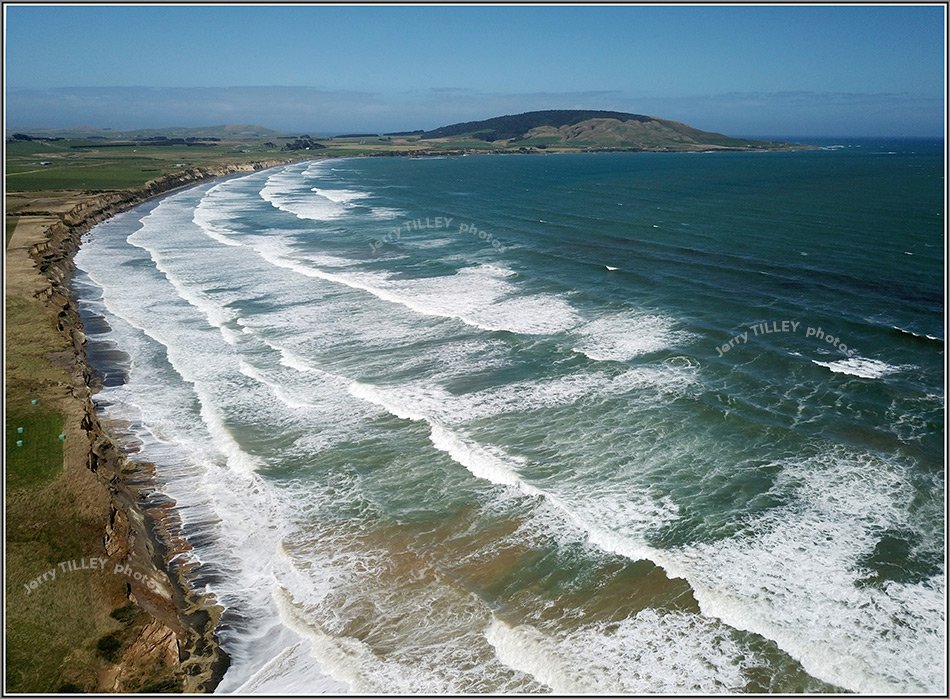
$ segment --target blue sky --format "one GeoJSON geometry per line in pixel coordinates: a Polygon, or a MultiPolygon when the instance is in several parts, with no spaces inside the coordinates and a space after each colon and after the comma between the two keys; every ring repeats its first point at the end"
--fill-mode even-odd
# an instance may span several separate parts
{"type": "Polygon", "coordinates": [[[943,134],[944,86],[944,9],[939,6],[743,7],[711,6],[544,7],[104,6],[6,6],[7,127],[67,127],[87,124],[117,128],[254,123],[291,131],[331,132],[422,128],[534,109],[587,107],[647,113],[737,135],[938,135],[943,134]]]}

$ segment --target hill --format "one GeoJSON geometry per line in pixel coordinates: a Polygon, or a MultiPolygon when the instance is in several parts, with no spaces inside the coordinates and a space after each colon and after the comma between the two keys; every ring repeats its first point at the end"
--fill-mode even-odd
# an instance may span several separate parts
{"type": "Polygon", "coordinates": [[[699,130],[682,123],[639,114],[594,110],[545,110],[491,118],[486,120],[460,123],[442,127],[420,134],[420,139],[470,138],[501,145],[516,146],[661,150],[770,149],[785,145],[772,142],[733,138],[722,134],[699,130]]]}
{"type": "Polygon", "coordinates": [[[182,127],[148,128],[129,130],[124,130],[86,126],[59,129],[37,128],[21,130],[36,138],[96,139],[130,140],[153,137],[209,139],[207,138],[228,139],[269,138],[280,136],[281,132],[257,125],[232,124],[203,127],[182,127]]]}
{"type": "MultiPolygon", "coordinates": [[[[655,151],[768,150],[810,148],[778,142],[736,138],[695,128],[683,123],[646,115],[604,110],[543,110],[453,124],[429,130],[402,131],[382,134],[368,133],[346,133],[327,138],[291,135],[258,125],[233,125],[125,130],[89,127],[20,130],[6,135],[8,142],[83,140],[86,145],[70,145],[75,148],[143,145],[188,145],[227,143],[239,149],[276,149],[275,142],[294,141],[302,149],[321,149],[324,155],[423,155],[429,153],[575,151],[608,150],[655,151]]],[[[294,145],[284,144],[282,150],[294,150],[294,145]]]]}

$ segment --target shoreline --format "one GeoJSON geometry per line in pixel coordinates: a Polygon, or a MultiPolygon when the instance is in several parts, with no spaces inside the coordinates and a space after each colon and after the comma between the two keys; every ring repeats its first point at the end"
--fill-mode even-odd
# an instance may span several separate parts
{"type": "MultiPolygon", "coordinates": [[[[74,508],[99,512],[100,532],[96,555],[105,555],[102,571],[134,570],[120,581],[108,580],[97,587],[116,587],[124,581],[126,601],[145,614],[148,622],[137,625],[106,669],[99,668],[92,692],[148,691],[145,681],[158,668],[173,675],[177,686],[162,691],[213,692],[231,662],[217,643],[216,630],[223,609],[211,595],[196,590],[191,583],[192,566],[175,562],[176,555],[190,548],[181,534],[181,523],[172,500],[155,491],[155,464],[131,462],[127,457],[135,449],[124,443],[121,426],[100,418],[94,398],[102,384],[87,355],[87,339],[71,282],[76,269],[73,260],[85,234],[95,225],[146,202],[207,181],[295,163],[297,158],[194,168],[156,178],[133,190],[77,193],[69,199],[75,203],[56,212],[40,211],[23,213],[7,248],[8,277],[15,273],[42,309],[56,315],[57,347],[41,346],[45,361],[68,370],[69,380],[28,387],[29,395],[41,396],[43,405],[56,405],[64,420],[63,480],[79,483],[79,502],[61,503],[67,511],[74,508]]],[[[71,668],[63,668],[63,677],[48,680],[54,683],[70,675],[71,668]]],[[[114,598],[98,612],[105,612],[117,602],[114,598]]],[[[11,303],[9,281],[5,302],[11,303]]],[[[32,317],[26,326],[42,322],[32,317]]],[[[72,682],[62,686],[81,689],[72,682]]],[[[7,405],[13,391],[8,387],[7,405]]]]}
{"type": "Polygon", "coordinates": [[[790,143],[777,143],[771,146],[753,147],[725,146],[685,148],[654,147],[656,148],[599,146],[576,147],[554,146],[540,148],[535,146],[525,147],[498,147],[489,149],[471,148],[456,148],[443,150],[427,148],[400,150],[386,150],[329,155],[314,151],[316,155],[311,159],[350,158],[365,157],[370,158],[403,157],[414,158],[437,157],[454,157],[476,155],[543,155],[625,153],[695,154],[742,153],[780,153],[821,150],[817,145],[790,143]]]}

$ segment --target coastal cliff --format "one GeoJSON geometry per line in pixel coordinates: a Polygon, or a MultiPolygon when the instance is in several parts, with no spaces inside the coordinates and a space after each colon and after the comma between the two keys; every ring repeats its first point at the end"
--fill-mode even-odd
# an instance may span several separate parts
{"type": "MultiPolygon", "coordinates": [[[[7,579],[8,609],[19,628],[28,628],[23,638],[70,635],[68,630],[51,628],[49,617],[63,621],[66,615],[56,608],[63,596],[70,613],[89,617],[75,638],[56,638],[65,645],[55,678],[21,669],[8,676],[7,691],[48,691],[125,692],[146,691],[213,692],[229,663],[216,641],[215,630],[222,610],[212,597],[191,587],[188,567],[174,561],[187,548],[173,504],[157,492],[153,466],[129,461],[120,425],[106,424],[97,414],[94,397],[99,379],[87,361],[85,329],[69,284],[75,269],[73,258],[84,234],[96,224],[151,197],[212,178],[276,166],[289,161],[267,160],[258,162],[187,169],[152,180],[137,190],[74,193],[67,199],[39,201],[23,212],[7,249],[8,285],[6,299],[8,323],[8,409],[11,395],[22,396],[26,411],[38,405],[62,417],[63,471],[39,489],[43,494],[13,488],[8,474],[7,510],[11,545],[15,552],[7,579]],[[43,540],[65,526],[79,532],[71,550],[43,540]],[[49,594],[56,586],[76,588],[74,593],[49,594]]],[[[14,633],[7,648],[15,668],[29,665],[30,648],[14,633]]]]}

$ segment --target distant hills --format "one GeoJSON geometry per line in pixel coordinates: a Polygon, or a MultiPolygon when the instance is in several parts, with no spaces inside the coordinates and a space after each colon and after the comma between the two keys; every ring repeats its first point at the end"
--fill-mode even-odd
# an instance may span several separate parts
{"type": "Polygon", "coordinates": [[[780,150],[799,147],[777,142],[734,138],[718,133],[700,130],[679,122],[639,114],[599,110],[544,110],[447,125],[436,129],[395,132],[385,134],[351,133],[327,137],[296,136],[257,125],[233,125],[127,130],[81,127],[70,129],[32,129],[27,132],[34,139],[65,138],[97,140],[118,140],[138,143],[191,145],[219,141],[266,140],[265,146],[277,146],[274,141],[294,141],[283,145],[282,150],[327,148],[390,151],[394,154],[435,150],[440,151],[519,152],[593,150],[693,151],[724,150],[780,150]]]}
{"type": "Polygon", "coordinates": [[[544,110],[449,125],[419,134],[421,139],[471,138],[494,143],[504,142],[508,146],[605,148],[659,150],[770,149],[781,145],[772,142],[733,138],[722,134],[699,130],[682,123],[639,114],[596,110],[544,110]]]}
{"type": "Polygon", "coordinates": [[[42,128],[25,130],[29,135],[40,138],[45,137],[58,137],[62,138],[134,140],[155,137],[205,139],[215,138],[221,139],[268,138],[281,136],[281,132],[258,125],[231,124],[202,127],[174,127],[125,130],[87,126],[57,129],[46,129],[42,128]]]}

